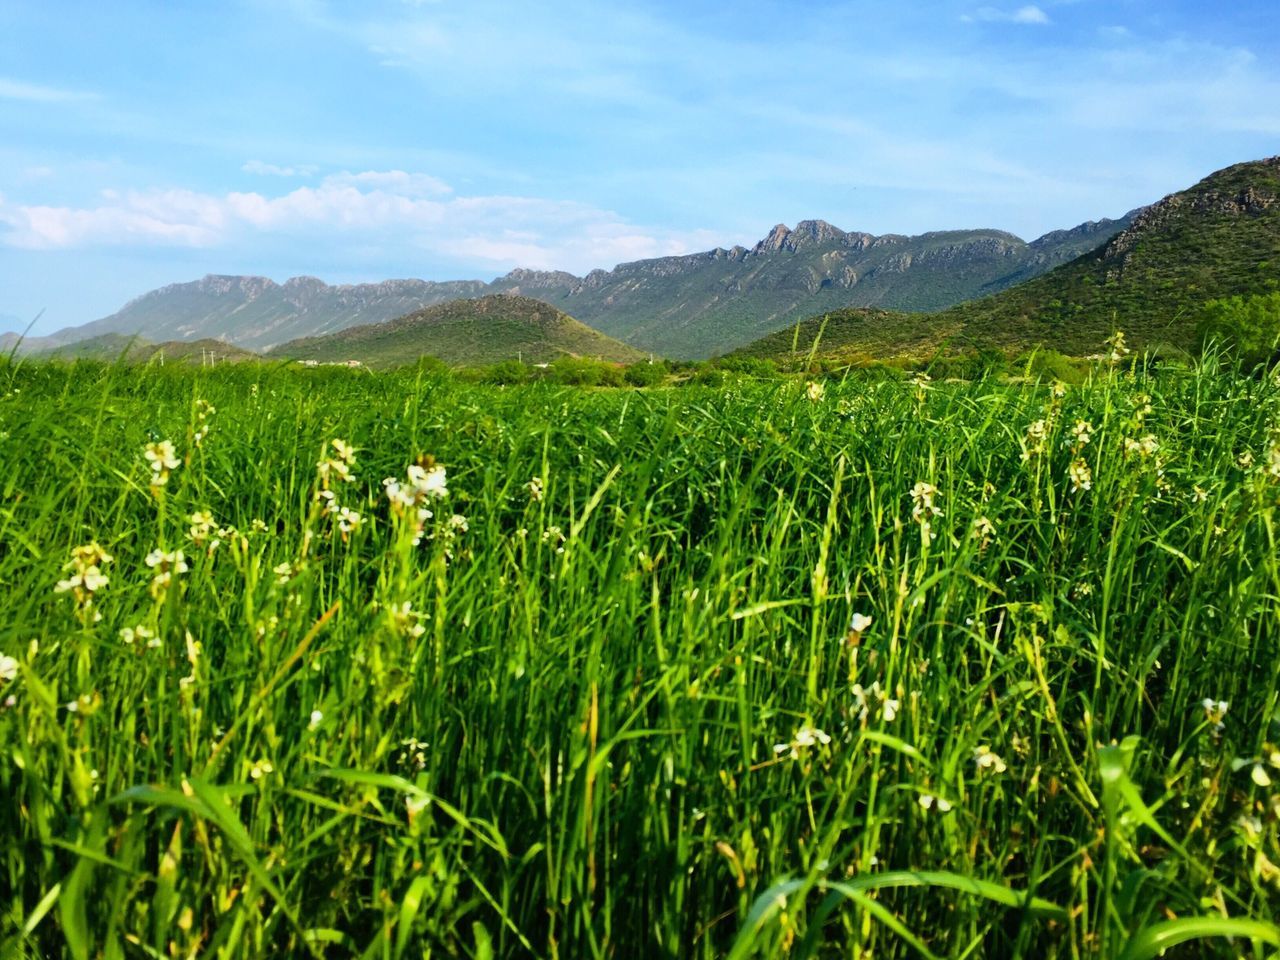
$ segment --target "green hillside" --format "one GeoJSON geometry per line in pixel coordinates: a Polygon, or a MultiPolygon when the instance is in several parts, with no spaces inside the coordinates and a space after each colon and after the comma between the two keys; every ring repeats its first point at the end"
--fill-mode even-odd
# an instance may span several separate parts
{"type": "Polygon", "coordinates": [[[147,362],[155,359],[211,365],[224,362],[254,359],[260,356],[254,352],[227,342],[208,338],[190,341],[167,341],[160,343],[152,343],[140,337],[114,333],[108,333],[48,350],[32,355],[38,359],[72,360],[83,359],[110,361],[147,362]]]}
{"type": "MultiPolygon", "coordinates": [[[[942,346],[1022,349],[1041,345],[1079,356],[1094,353],[1115,329],[1123,330],[1132,346],[1167,344],[1185,348],[1194,347],[1199,310],[1208,299],[1280,290],[1280,157],[1231,166],[1141,211],[1130,226],[1095,250],[1034,279],[997,294],[932,313],[907,314],[852,310],[829,313],[819,350],[825,356],[861,351],[880,355],[913,352],[942,346]]],[[[737,352],[754,356],[788,356],[792,351],[794,328],[761,339],[737,352]]],[[[806,354],[823,323],[822,315],[802,323],[797,348],[806,354]]]]}
{"type": "Polygon", "coordinates": [[[359,361],[371,367],[394,367],[428,355],[455,366],[473,366],[520,359],[528,363],[545,363],[570,355],[630,363],[644,356],[634,348],[610,338],[545,303],[522,296],[494,295],[476,299],[457,300],[427,308],[387,322],[350,328],[325,336],[294,340],[270,351],[272,356],[323,362],[359,361]]]}

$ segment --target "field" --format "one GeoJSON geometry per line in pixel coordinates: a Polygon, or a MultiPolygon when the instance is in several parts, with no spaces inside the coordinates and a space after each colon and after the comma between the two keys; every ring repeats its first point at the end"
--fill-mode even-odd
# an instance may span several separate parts
{"type": "Polygon", "coordinates": [[[1280,386],[1204,368],[1154,374],[1101,365],[1085,384],[790,379],[656,390],[478,386],[438,376],[244,365],[216,370],[7,364],[0,378],[0,956],[87,957],[965,957],[1265,956],[1280,943],[1280,731],[1276,728],[1280,641],[1280,386]]]}

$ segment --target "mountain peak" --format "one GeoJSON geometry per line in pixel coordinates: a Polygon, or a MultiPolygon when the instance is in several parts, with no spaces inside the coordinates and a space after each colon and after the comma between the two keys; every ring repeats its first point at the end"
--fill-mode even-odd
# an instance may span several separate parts
{"type": "Polygon", "coordinates": [[[779,223],[772,228],[766,237],[759,242],[754,249],[756,253],[775,252],[783,248],[792,232],[785,224],[779,223]]]}

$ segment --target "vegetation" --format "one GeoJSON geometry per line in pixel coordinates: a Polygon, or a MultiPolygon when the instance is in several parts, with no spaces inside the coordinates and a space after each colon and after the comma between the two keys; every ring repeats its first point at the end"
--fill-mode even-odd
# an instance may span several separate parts
{"type": "Polygon", "coordinates": [[[1008,290],[933,313],[908,314],[868,310],[833,311],[801,323],[797,340],[794,326],[739,349],[740,354],[780,359],[809,355],[821,330],[820,352],[834,357],[881,356],[995,348],[1017,351],[1043,346],[1071,355],[1087,355],[1118,326],[1123,326],[1133,345],[1193,349],[1200,343],[1200,322],[1207,300],[1264,295],[1280,290],[1280,157],[1227,168],[1141,212],[1128,229],[1094,251],[1008,290]]]}
{"type": "Polygon", "coordinates": [[[1238,296],[1210,300],[1201,310],[1198,331],[1201,341],[1206,344],[1216,343],[1234,354],[1244,366],[1250,369],[1271,362],[1280,350],[1280,290],[1264,295],[1238,296]]]}
{"type": "Polygon", "coordinates": [[[291,341],[269,351],[270,356],[324,362],[359,361],[371,367],[384,368],[411,363],[425,354],[456,366],[477,366],[504,362],[547,363],[564,358],[583,357],[621,362],[640,360],[639,350],[601,334],[545,303],[521,296],[495,295],[472,300],[456,300],[428,308],[388,322],[348,328],[329,335],[291,341]]]}
{"type": "Polygon", "coordinates": [[[458,956],[612,957],[895,956],[1151,957],[1185,942],[1188,956],[1260,956],[1277,931],[1280,630],[1280,386],[1207,366],[1159,374],[1108,366],[1077,387],[906,379],[750,380],[740,371],[726,388],[585,390],[548,384],[494,388],[416,370],[384,374],[249,364],[208,368],[0,365],[0,796],[0,955],[21,957],[458,956]]]}

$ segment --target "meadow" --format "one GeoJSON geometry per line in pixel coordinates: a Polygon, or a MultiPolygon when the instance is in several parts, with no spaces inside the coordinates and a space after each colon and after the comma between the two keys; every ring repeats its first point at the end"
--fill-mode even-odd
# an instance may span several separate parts
{"type": "Polygon", "coordinates": [[[1162,372],[1101,362],[1083,384],[836,377],[649,389],[465,384],[440,373],[300,370],[255,363],[214,369],[7,363],[0,376],[0,955],[37,958],[425,957],[660,958],[1268,956],[1280,945],[1280,572],[1275,523],[1280,497],[1280,384],[1203,366],[1162,372]]]}

